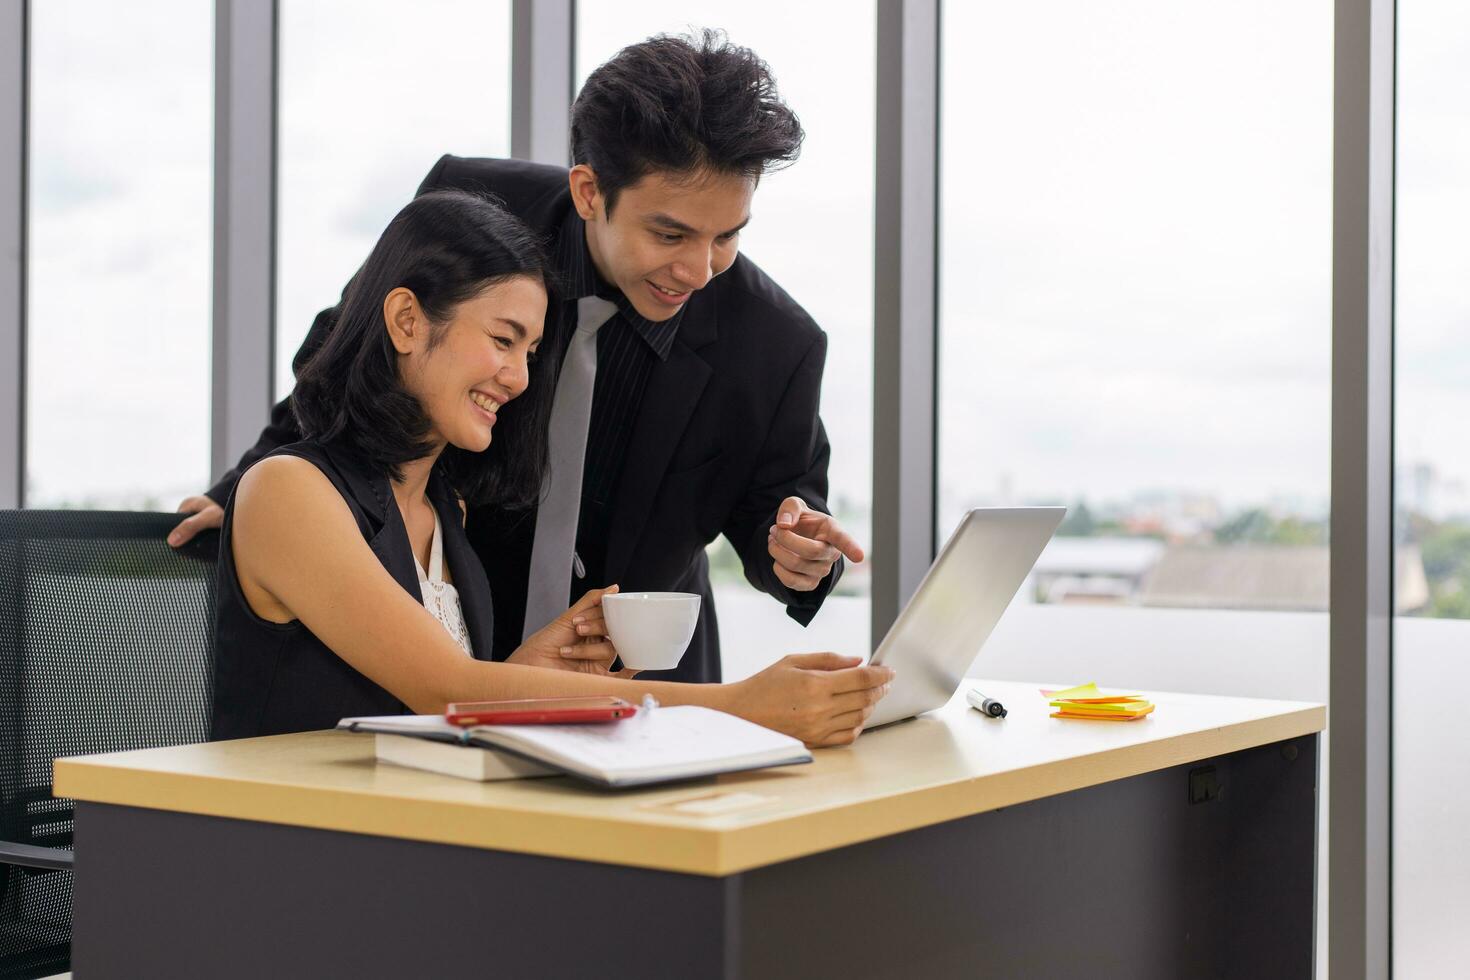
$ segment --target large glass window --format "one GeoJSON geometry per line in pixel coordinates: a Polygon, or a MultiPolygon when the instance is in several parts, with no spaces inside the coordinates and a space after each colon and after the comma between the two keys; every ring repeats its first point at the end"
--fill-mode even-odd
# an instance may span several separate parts
{"type": "Polygon", "coordinates": [[[967,507],[1016,503],[1066,503],[1072,511],[976,667],[977,673],[1326,700],[1330,379],[1332,5],[1324,1],[1284,5],[1261,0],[1222,8],[1148,0],[1103,4],[1077,0],[1036,5],[986,2],[943,7],[939,532],[945,536],[967,507]]]}
{"type": "Polygon", "coordinates": [[[467,156],[509,156],[510,0],[463,3],[452,0],[423,0],[410,6],[391,0],[281,0],[280,11],[278,278],[275,393],[282,398],[295,385],[290,365],[317,312],[336,303],[345,284],[365,258],[390,219],[407,202],[437,159],[445,153],[467,156]]]}
{"type": "Polygon", "coordinates": [[[50,0],[30,5],[29,210],[26,389],[26,503],[33,507],[171,508],[177,500],[207,484],[209,469],[213,5],[187,0],[161,0],[133,6],[100,0],[50,0]]]}
{"type": "MultiPolygon", "coordinates": [[[[944,5],[941,59],[941,236],[938,435],[939,524],[945,536],[969,506],[1065,502],[1070,515],[971,669],[974,676],[1327,701],[1331,322],[1332,4],[1324,0],[1283,5],[1265,0],[1211,6],[1155,0],[1021,4],[988,1],[944,5]]],[[[1326,849],[1326,806],[1318,831],[1326,849]]]]}
{"type": "Polygon", "coordinates": [[[1470,8],[1451,0],[1405,0],[1398,5],[1395,305],[1395,448],[1398,564],[1422,571],[1412,607],[1400,602],[1393,647],[1393,965],[1396,976],[1452,976],[1463,972],[1462,933],[1470,908],[1463,883],[1470,874],[1470,850],[1463,827],[1470,795],[1462,775],[1470,771],[1470,746],[1450,701],[1470,680],[1470,503],[1470,445],[1463,420],[1470,417],[1470,259],[1464,240],[1470,221],[1470,8]]]}
{"type": "MultiPolygon", "coordinates": [[[[807,137],[798,163],[763,178],[753,205],[751,223],[741,236],[741,249],[798,301],[828,334],[829,344],[822,394],[823,416],[832,445],[829,500],[837,517],[866,546],[870,545],[872,385],[873,220],[876,8],[874,2],[790,4],[764,0],[737,5],[709,1],[675,4],[662,0],[632,0],[626,3],[578,5],[578,82],[622,47],[658,33],[688,33],[692,26],[724,29],[732,42],[754,49],[771,67],[781,94],[801,119],[807,137]]],[[[804,629],[791,622],[776,603],[747,586],[732,548],[722,539],[711,548],[712,578],[716,592],[727,679],[744,676],[788,652],[831,649],[865,655],[869,652],[868,568],[852,567],[811,625],[804,629]]]]}

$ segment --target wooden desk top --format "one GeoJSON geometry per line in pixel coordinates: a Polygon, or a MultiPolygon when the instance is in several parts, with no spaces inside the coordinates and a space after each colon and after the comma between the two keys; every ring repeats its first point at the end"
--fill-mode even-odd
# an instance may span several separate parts
{"type": "Polygon", "coordinates": [[[988,719],[966,706],[962,692],[942,710],[862,736],[853,747],[815,751],[814,763],[641,790],[603,791],[564,777],[483,783],[375,763],[371,735],[326,731],[81,757],[55,763],[55,794],[88,801],[276,823],[715,876],[726,875],[1068,791],[1320,731],[1325,727],[1326,707],[1307,703],[1156,693],[1154,714],[1132,723],[1053,720],[1037,685],[976,680],[973,685],[1003,702],[1011,712],[1005,720],[988,719]]]}

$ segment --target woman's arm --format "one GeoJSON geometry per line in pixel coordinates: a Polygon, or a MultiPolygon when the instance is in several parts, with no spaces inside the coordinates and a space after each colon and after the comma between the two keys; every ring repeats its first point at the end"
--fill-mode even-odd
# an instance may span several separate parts
{"type": "Polygon", "coordinates": [[[244,475],[236,492],[232,547],[242,588],[256,614],[280,621],[298,619],[342,659],[418,713],[440,713],[447,702],[587,695],[618,695],[637,702],[646,692],[666,704],[696,704],[731,712],[818,745],[851,742],[892,676],[890,668],[860,666],[860,660],[826,653],[789,657],[748,680],[726,686],[643,681],[468,658],[439,623],[392,578],[364,540],[345,502],[322,472],[306,460],[281,455],[263,460],[244,475]]]}

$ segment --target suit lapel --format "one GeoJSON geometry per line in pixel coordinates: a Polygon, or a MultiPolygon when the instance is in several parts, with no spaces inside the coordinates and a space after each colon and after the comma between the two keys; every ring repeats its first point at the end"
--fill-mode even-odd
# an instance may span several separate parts
{"type": "Polygon", "coordinates": [[[442,530],[442,543],[445,561],[458,594],[473,654],[476,659],[490,660],[493,648],[493,612],[491,595],[485,571],[477,556],[471,551],[467,537],[460,528],[462,515],[453,493],[437,471],[430,486],[430,498],[439,514],[442,530]]]}
{"type": "MultiPolygon", "coordinates": [[[[419,585],[417,567],[405,525],[397,506],[394,504],[386,508],[384,527],[371,543],[372,548],[391,575],[416,601],[422,604],[422,591],[419,585]]],[[[386,478],[382,489],[392,497],[386,478]]]]}
{"type": "Polygon", "coordinates": [[[393,499],[388,477],[369,472],[355,453],[333,445],[326,448],[327,454],[343,478],[356,504],[379,529],[370,539],[370,546],[390,575],[417,601],[422,605],[422,593],[418,583],[417,568],[401,513],[393,499]]]}
{"type": "MultiPolygon", "coordinates": [[[[431,476],[427,494],[439,517],[444,557],[459,595],[473,654],[478,659],[490,660],[493,647],[493,614],[489,588],[483,567],[469,548],[467,539],[461,529],[461,515],[456,498],[441,474],[436,471],[431,476]]],[[[422,606],[423,594],[418,577],[418,568],[401,514],[394,500],[388,478],[369,474],[339,451],[332,456],[358,505],[381,529],[370,542],[374,552],[396,582],[422,606]]]]}
{"type": "Polygon", "coordinates": [[[714,369],[697,351],[717,338],[717,326],[712,295],[697,294],[686,309],[668,358],[656,365],[649,378],[636,419],[619,480],[609,537],[606,569],[609,583],[621,580],[650,515],[652,505],[673,454],[714,369]]]}

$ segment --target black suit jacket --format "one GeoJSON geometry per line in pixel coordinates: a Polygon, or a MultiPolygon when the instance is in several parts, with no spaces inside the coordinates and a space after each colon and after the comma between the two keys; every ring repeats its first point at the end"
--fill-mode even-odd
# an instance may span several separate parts
{"type": "MultiPolygon", "coordinates": [[[[747,581],[781,601],[793,619],[807,625],[841,575],[841,561],[814,592],[789,591],[776,577],[765,545],[781,500],[794,495],[825,512],[830,446],[817,411],[827,339],[805,311],[743,254],[728,270],[689,298],[669,357],[653,368],[636,418],[609,523],[605,584],[618,583],[623,591],[688,591],[703,596],[700,620],[690,647],[677,670],[645,675],[662,679],[716,681],[721,677],[716,616],[704,547],[723,533],[740,556],[747,581]]],[[[549,242],[571,209],[567,169],[512,160],[444,157],[432,169],[418,192],[449,188],[492,194],[549,242]]],[[[535,515],[489,507],[471,507],[466,530],[487,571],[493,597],[496,659],[507,657],[520,642],[535,515]]],[[[223,502],[242,471],[272,448],[301,438],[287,400],[277,405],[258,444],[208,494],[223,502]]],[[[294,363],[298,369],[321,344],[336,318],[336,308],[319,313],[294,363]]]]}

